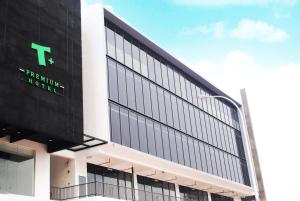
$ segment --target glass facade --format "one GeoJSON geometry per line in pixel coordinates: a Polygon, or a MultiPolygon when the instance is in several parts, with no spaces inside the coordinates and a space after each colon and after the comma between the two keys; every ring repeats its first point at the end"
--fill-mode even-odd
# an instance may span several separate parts
{"type": "Polygon", "coordinates": [[[211,194],[211,200],[214,201],[234,201],[234,199],[229,197],[222,196],[217,194],[211,194]]]}
{"type": "Polygon", "coordinates": [[[202,191],[182,186],[179,186],[180,196],[181,200],[196,201],[208,201],[208,196],[207,192],[202,191]]]}
{"type": "Polygon", "coordinates": [[[19,146],[6,143],[0,142],[0,194],[13,194],[30,196],[34,196],[34,185],[35,159],[35,155],[34,151],[24,149],[19,146]]]}
{"type": "Polygon", "coordinates": [[[236,108],[218,99],[212,98],[199,98],[199,96],[208,96],[213,95],[198,83],[151,51],[118,28],[106,21],[108,82],[111,130],[111,137],[112,141],[158,157],[234,181],[245,184],[250,185],[245,156],[236,108]],[[124,58],[116,57],[122,54],[124,58]]]}

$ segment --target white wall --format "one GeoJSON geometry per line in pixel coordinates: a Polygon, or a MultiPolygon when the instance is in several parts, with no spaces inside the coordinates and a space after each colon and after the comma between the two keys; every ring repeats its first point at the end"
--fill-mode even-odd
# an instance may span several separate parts
{"type": "Polygon", "coordinates": [[[84,120],[84,133],[94,137],[108,141],[110,140],[109,129],[108,97],[106,57],[106,44],[105,40],[104,17],[103,8],[99,5],[94,5],[90,6],[82,6],[82,41],[83,85],[83,98],[84,120]]]}
{"type": "Polygon", "coordinates": [[[71,186],[75,185],[75,163],[74,159],[65,158],[57,156],[51,156],[50,163],[51,164],[50,169],[51,174],[49,175],[51,176],[50,181],[51,186],[58,187],[64,187],[71,186]]]}
{"type": "MultiPolygon", "coordinates": [[[[26,196],[7,194],[0,194],[0,200],[3,201],[46,201],[50,200],[50,154],[48,154],[46,150],[46,146],[38,143],[26,140],[21,140],[21,141],[14,143],[22,146],[25,147],[35,150],[36,155],[35,160],[35,178],[34,182],[35,182],[34,196],[26,196]]],[[[8,139],[3,139],[3,138],[0,140],[8,142],[8,139]]]]}

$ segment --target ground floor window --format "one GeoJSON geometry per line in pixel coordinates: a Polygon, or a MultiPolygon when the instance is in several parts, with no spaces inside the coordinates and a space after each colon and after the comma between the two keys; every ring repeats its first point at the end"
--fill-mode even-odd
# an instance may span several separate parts
{"type": "Polygon", "coordinates": [[[87,174],[88,188],[88,194],[91,195],[98,195],[106,197],[111,197],[126,200],[132,200],[133,198],[132,179],[132,174],[104,167],[91,164],[87,164],[87,168],[88,176],[87,174]]]}
{"type": "Polygon", "coordinates": [[[35,156],[35,152],[32,150],[28,150],[20,146],[4,142],[0,142],[0,194],[14,194],[30,196],[34,196],[34,188],[35,156]]]}
{"type": "Polygon", "coordinates": [[[232,198],[219,195],[215,194],[211,194],[212,201],[232,201],[235,199],[232,198]]]}
{"type": "Polygon", "coordinates": [[[182,186],[179,186],[180,196],[181,200],[196,201],[208,201],[208,197],[207,192],[202,191],[195,189],[190,188],[182,186]]]}

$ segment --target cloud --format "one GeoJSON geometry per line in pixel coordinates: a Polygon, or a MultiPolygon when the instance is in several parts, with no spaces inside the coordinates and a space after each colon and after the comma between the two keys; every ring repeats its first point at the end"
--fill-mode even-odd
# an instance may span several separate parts
{"type": "Polygon", "coordinates": [[[245,6],[254,5],[252,6],[258,5],[260,6],[274,4],[285,5],[292,6],[298,3],[298,0],[173,0],[173,2],[180,5],[195,6],[217,6],[234,5],[245,6]]]}
{"type": "Polygon", "coordinates": [[[285,40],[288,38],[288,34],[283,30],[278,28],[273,27],[273,26],[261,21],[254,21],[249,19],[245,19],[241,21],[240,21],[239,25],[234,29],[232,30],[231,35],[232,37],[245,40],[257,40],[263,42],[269,43],[280,42],[285,40]]]}
{"type": "Polygon", "coordinates": [[[225,32],[225,27],[223,22],[218,22],[213,24],[207,25],[202,25],[195,27],[184,28],[178,33],[181,35],[187,35],[204,34],[211,34],[216,38],[221,38],[224,36],[225,32]]]}
{"type": "Polygon", "coordinates": [[[300,137],[298,133],[300,129],[298,114],[300,113],[300,93],[297,93],[300,83],[300,64],[288,63],[284,65],[272,66],[263,66],[256,62],[252,56],[242,51],[233,51],[228,53],[223,62],[205,61],[200,61],[195,64],[193,68],[202,75],[206,75],[205,77],[217,86],[239,101],[239,88],[246,88],[254,129],[264,182],[268,199],[273,201],[294,200],[294,195],[288,192],[297,192],[300,175],[300,161],[294,159],[299,158],[300,149],[299,146],[300,137]],[[287,183],[290,185],[281,185],[287,183]]]}

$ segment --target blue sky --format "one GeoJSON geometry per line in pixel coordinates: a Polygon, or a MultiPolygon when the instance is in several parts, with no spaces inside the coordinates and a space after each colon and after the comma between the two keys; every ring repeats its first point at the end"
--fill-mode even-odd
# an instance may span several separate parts
{"type": "MultiPolygon", "coordinates": [[[[279,0],[275,1],[261,0],[253,0],[251,4],[246,0],[244,0],[245,4],[233,3],[240,1],[230,0],[220,0],[215,5],[207,4],[208,0],[102,0],[103,3],[112,7],[114,13],[123,18],[131,25],[137,29],[164,48],[180,58],[190,63],[194,63],[200,60],[208,60],[221,61],[228,51],[240,50],[255,57],[256,60],[267,68],[275,67],[275,65],[287,63],[300,63],[300,38],[299,40],[300,30],[299,22],[300,16],[300,6],[297,1],[279,0]],[[239,27],[240,22],[246,19],[251,22],[256,23],[261,22],[272,28],[274,32],[265,33],[265,38],[269,34],[274,34],[278,31],[282,31],[287,35],[284,39],[271,42],[260,41],[258,35],[251,40],[232,36],[232,31],[239,27]],[[217,22],[223,30],[218,37],[214,36],[212,29],[217,22]]],[[[87,0],[91,3],[96,2],[101,2],[98,0],[87,0]]]]}

